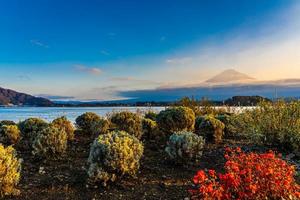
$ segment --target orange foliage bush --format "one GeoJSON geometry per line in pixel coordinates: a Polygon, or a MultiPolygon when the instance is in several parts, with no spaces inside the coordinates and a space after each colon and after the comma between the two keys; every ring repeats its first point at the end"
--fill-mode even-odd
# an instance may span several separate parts
{"type": "Polygon", "coordinates": [[[225,172],[226,173],[217,175],[213,169],[206,172],[202,170],[198,171],[193,180],[194,184],[196,185],[196,189],[189,190],[193,199],[216,200],[228,200],[232,199],[247,200],[272,199],[272,200],[281,199],[300,199],[300,186],[295,181],[294,177],[295,171],[295,167],[290,165],[273,152],[271,151],[267,153],[260,154],[254,153],[243,153],[240,148],[234,149],[226,148],[225,159],[226,157],[225,172]]]}

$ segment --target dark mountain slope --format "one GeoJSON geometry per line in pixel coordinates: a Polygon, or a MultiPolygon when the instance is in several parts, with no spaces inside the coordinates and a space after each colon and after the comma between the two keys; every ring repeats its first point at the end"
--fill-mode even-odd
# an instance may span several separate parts
{"type": "Polygon", "coordinates": [[[15,105],[38,106],[53,106],[54,104],[54,103],[47,99],[39,97],[34,97],[34,96],[23,93],[20,93],[13,90],[1,88],[0,86],[0,105],[11,105],[11,104],[15,105]]]}

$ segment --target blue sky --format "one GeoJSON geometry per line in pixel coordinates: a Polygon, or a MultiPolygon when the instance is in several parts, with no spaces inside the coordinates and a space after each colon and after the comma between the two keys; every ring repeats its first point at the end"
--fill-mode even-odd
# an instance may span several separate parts
{"type": "Polygon", "coordinates": [[[228,68],[233,68],[247,73],[260,79],[271,79],[288,78],[300,75],[300,68],[299,54],[293,53],[298,50],[300,20],[298,0],[229,0],[185,1],[181,0],[147,1],[134,0],[128,1],[114,0],[110,1],[48,0],[2,0],[0,4],[0,86],[35,94],[66,96],[73,96],[77,99],[97,99],[102,100],[123,98],[118,95],[119,91],[156,88],[168,85],[179,85],[199,83],[216,73],[228,68]],[[282,67],[281,63],[285,63],[290,69],[283,73],[278,73],[282,67]]]}

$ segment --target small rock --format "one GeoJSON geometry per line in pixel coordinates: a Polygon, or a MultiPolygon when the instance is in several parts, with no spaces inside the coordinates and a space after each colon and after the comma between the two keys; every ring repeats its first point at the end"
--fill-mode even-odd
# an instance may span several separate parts
{"type": "Polygon", "coordinates": [[[293,159],[295,156],[295,154],[291,153],[287,155],[286,158],[289,159],[293,159]]]}
{"type": "Polygon", "coordinates": [[[39,170],[39,174],[45,174],[46,173],[44,169],[44,167],[40,167],[39,170]]]}

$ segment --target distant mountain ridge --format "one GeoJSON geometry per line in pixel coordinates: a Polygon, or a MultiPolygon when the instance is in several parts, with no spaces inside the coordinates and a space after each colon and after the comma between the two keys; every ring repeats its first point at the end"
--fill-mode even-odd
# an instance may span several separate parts
{"type": "Polygon", "coordinates": [[[13,90],[1,88],[0,86],[0,105],[8,106],[8,105],[27,106],[42,106],[44,107],[49,106],[53,106],[54,104],[53,102],[45,98],[40,97],[36,97],[28,94],[18,92],[13,90]]]}
{"type": "Polygon", "coordinates": [[[126,98],[132,98],[137,100],[135,101],[150,101],[154,100],[161,101],[168,101],[177,100],[185,96],[192,96],[196,98],[208,97],[212,100],[222,101],[233,96],[254,96],[258,95],[272,99],[281,98],[299,98],[300,90],[300,78],[261,81],[232,69],[224,71],[209,79],[200,83],[177,86],[159,87],[155,89],[143,90],[123,91],[118,94],[126,98]]]}

